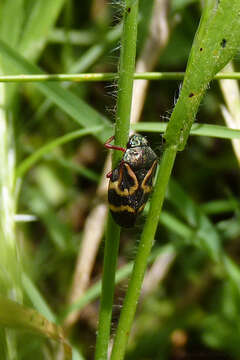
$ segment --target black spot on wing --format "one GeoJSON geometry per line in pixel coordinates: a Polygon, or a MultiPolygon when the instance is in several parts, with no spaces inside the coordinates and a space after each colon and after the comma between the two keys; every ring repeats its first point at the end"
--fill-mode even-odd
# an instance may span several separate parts
{"type": "Polygon", "coordinates": [[[144,169],[137,170],[135,173],[138,180],[139,184],[141,184],[145,177],[148,171],[149,170],[142,168],[144,169]]]}
{"type": "Polygon", "coordinates": [[[119,178],[119,167],[118,167],[114,169],[113,168],[112,173],[110,177],[110,179],[113,183],[114,182],[119,178]]]}
{"type": "Polygon", "coordinates": [[[225,48],[227,43],[227,41],[224,37],[224,40],[223,38],[220,44],[222,48],[225,48]]]}
{"type": "Polygon", "coordinates": [[[123,163],[123,174],[122,181],[120,185],[121,190],[128,189],[129,189],[133,186],[135,185],[135,180],[128,171],[128,169],[123,163]]]}

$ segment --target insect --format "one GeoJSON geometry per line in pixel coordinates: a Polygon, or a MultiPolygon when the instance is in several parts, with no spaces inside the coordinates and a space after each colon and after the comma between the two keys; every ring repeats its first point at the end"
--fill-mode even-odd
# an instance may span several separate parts
{"type": "Polygon", "coordinates": [[[137,216],[143,211],[153,186],[153,181],[157,166],[157,156],[148,144],[147,139],[141,135],[135,134],[130,137],[125,150],[125,148],[109,144],[114,138],[114,136],[107,140],[105,147],[116,150],[122,151],[124,154],[117,167],[107,174],[107,178],[109,178],[108,196],[109,206],[113,217],[117,224],[123,227],[130,227],[134,226],[137,216]]]}

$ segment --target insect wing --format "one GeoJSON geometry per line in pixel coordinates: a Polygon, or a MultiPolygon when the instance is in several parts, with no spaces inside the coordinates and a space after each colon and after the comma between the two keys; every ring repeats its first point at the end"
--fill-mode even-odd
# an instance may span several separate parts
{"type": "Polygon", "coordinates": [[[135,204],[135,194],[139,187],[138,181],[136,177],[129,164],[125,163],[121,163],[116,169],[114,169],[109,183],[108,198],[109,203],[111,212],[114,219],[120,226],[125,227],[132,227],[136,221],[137,211],[135,204]]]}
{"type": "Polygon", "coordinates": [[[147,172],[140,185],[140,189],[142,190],[141,195],[142,193],[141,199],[139,199],[139,206],[137,210],[137,214],[139,214],[143,211],[153,187],[153,182],[156,171],[157,165],[157,160],[155,160],[152,165],[150,169],[147,172]]]}

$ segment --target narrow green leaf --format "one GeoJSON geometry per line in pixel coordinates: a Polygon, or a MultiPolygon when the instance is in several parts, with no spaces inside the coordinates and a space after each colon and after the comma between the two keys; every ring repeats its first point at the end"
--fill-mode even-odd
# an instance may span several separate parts
{"type": "Polygon", "coordinates": [[[62,328],[49,321],[43,316],[36,311],[30,308],[21,305],[16,302],[0,296],[0,325],[4,327],[19,329],[36,333],[45,337],[56,340],[61,343],[62,343],[64,347],[65,357],[66,360],[70,360],[72,358],[71,353],[71,348],[65,341],[62,328]]]}
{"type": "Polygon", "coordinates": [[[40,293],[39,291],[29,277],[24,273],[22,273],[22,281],[23,287],[27,295],[36,309],[51,322],[56,322],[56,317],[48,305],[45,301],[43,297],[40,293]]]}
{"type": "Polygon", "coordinates": [[[60,157],[56,155],[52,154],[48,154],[46,158],[47,161],[51,161],[55,162],[61,166],[74,172],[94,182],[98,183],[100,179],[100,174],[96,173],[96,172],[81,165],[76,163],[73,161],[69,159],[63,158],[61,155],[60,157]]]}
{"type": "Polygon", "coordinates": [[[71,45],[82,46],[88,46],[93,44],[97,41],[98,37],[97,33],[95,31],[89,30],[75,30],[73,29],[65,31],[67,30],[65,28],[55,27],[56,28],[52,29],[48,37],[48,41],[53,43],[60,44],[70,43],[71,45]]]}
{"type": "Polygon", "coordinates": [[[11,1],[13,0],[8,0],[3,3],[3,7],[0,19],[0,37],[3,41],[7,41],[9,45],[14,47],[18,44],[19,38],[20,32],[21,34],[23,19],[23,0],[19,0],[11,1]],[[14,20],[13,22],[12,19],[9,15],[17,12],[18,15],[14,20]]]}
{"type": "MultiPolygon", "coordinates": [[[[240,130],[234,129],[229,128],[225,126],[205,124],[194,123],[191,128],[190,133],[190,135],[206,136],[208,137],[228,139],[240,139],[240,130]]],[[[165,123],[150,122],[146,123],[143,122],[139,123],[130,125],[132,129],[136,131],[149,132],[163,132],[167,129],[167,124],[165,123]]]]}
{"type": "MultiPolygon", "coordinates": [[[[18,48],[19,52],[27,58],[32,60],[36,60],[41,52],[46,43],[48,35],[50,31],[54,25],[59,14],[64,4],[65,0],[36,0],[32,3],[32,7],[27,19],[21,39],[18,48]]],[[[15,8],[13,13],[17,13],[15,8]]],[[[13,3],[15,4],[15,0],[13,3]]]]}
{"type": "MultiPolygon", "coordinates": [[[[0,18],[0,39],[7,42],[11,47],[16,48],[19,42],[19,38],[22,30],[23,25],[24,9],[23,10],[24,4],[24,0],[18,0],[14,1],[10,0],[6,0],[3,2],[3,6],[0,18]],[[18,15],[13,22],[11,16],[8,15],[13,13],[17,13],[18,15]]],[[[10,87],[5,85],[4,89],[6,96],[5,105],[10,104],[17,88],[17,84],[12,84],[10,87]]],[[[0,56],[0,74],[10,73],[10,69],[9,64],[7,60],[0,56]]]]}
{"type": "Polygon", "coordinates": [[[204,11],[199,28],[194,40],[189,59],[183,84],[178,101],[172,114],[165,136],[167,143],[177,146],[179,150],[183,150],[200,103],[209,83],[213,78],[215,74],[221,70],[233,57],[239,49],[240,41],[240,0],[232,0],[230,5],[229,0],[206,0],[204,11]]]}
{"type": "Polygon", "coordinates": [[[101,131],[103,127],[99,126],[97,127],[89,128],[72,132],[67,134],[52,141],[48,143],[36,151],[22,162],[19,166],[16,171],[16,175],[17,177],[21,177],[38,161],[45,155],[58,146],[62,145],[68,142],[81,137],[85,135],[89,135],[90,134],[95,135],[101,131]]]}

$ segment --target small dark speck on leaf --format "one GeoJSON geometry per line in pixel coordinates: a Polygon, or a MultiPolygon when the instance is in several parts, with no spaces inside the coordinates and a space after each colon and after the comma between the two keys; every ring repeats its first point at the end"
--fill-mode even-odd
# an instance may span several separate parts
{"type": "Polygon", "coordinates": [[[131,8],[129,6],[127,9],[128,14],[129,13],[131,12],[131,8]]]}
{"type": "Polygon", "coordinates": [[[225,48],[226,46],[227,40],[226,39],[222,39],[221,44],[220,44],[222,48],[225,48]]]}
{"type": "Polygon", "coordinates": [[[200,50],[201,51],[204,49],[201,47],[200,50]]]}
{"type": "Polygon", "coordinates": [[[194,96],[194,93],[190,93],[189,96],[190,98],[194,96]]]}

